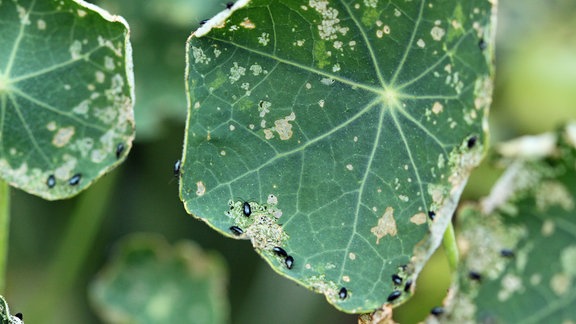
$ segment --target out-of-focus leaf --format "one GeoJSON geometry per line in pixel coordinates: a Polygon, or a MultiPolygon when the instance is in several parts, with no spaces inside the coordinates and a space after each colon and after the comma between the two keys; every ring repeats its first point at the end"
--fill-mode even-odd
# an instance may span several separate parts
{"type": "Polygon", "coordinates": [[[134,134],[133,107],[133,84],[132,61],[128,27],[123,18],[112,15],[95,6],[79,0],[72,1],[38,0],[0,1],[0,114],[0,176],[13,186],[47,199],[60,199],[69,197],[88,187],[96,179],[117,165],[124,159],[131,147],[134,134]]]}
{"type": "Polygon", "coordinates": [[[394,1],[308,1],[255,0],[241,1],[211,19],[191,36],[188,43],[188,81],[189,111],[181,172],[180,193],[187,211],[229,236],[251,239],[255,248],[277,272],[325,295],[338,309],[352,313],[370,312],[389,302],[404,301],[407,280],[413,281],[441,240],[470,171],[481,159],[485,137],[485,120],[491,93],[492,8],[489,1],[398,2],[394,1]],[[281,253],[274,253],[273,247],[282,247],[294,260],[293,264],[281,253]],[[245,214],[244,201],[249,201],[251,212],[248,218],[245,214]],[[402,283],[395,284],[390,277],[399,273],[402,283]],[[388,296],[394,292],[400,296],[394,300],[388,296]]]}
{"type": "MultiPolygon", "coordinates": [[[[566,323],[576,319],[576,292],[574,288],[576,275],[576,124],[572,124],[557,134],[545,135],[541,139],[553,138],[554,145],[547,155],[535,156],[530,145],[543,143],[532,138],[526,138],[514,142],[518,147],[513,156],[508,156],[508,167],[490,195],[480,205],[464,209],[460,214],[458,239],[463,258],[461,268],[450,292],[442,322],[511,323],[566,323]]],[[[511,152],[509,144],[505,152],[511,152]]]]}
{"type": "Polygon", "coordinates": [[[100,317],[108,323],[227,323],[229,309],[225,288],[227,274],[224,263],[218,255],[206,253],[190,241],[181,242],[172,247],[163,239],[157,236],[135,235],[122,241],[114,258],[93,283],[90,290],[91,301],[100,317]]]}

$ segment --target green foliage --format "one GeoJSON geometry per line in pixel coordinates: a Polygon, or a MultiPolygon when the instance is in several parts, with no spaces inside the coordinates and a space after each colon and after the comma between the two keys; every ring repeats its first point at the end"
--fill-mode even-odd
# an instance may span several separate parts
{"type": "Polygon", "coordinates": [[[0,2],[0,41],[3,45],[0,49],[0,176],[11,185],[47,199],[59,199],[69,197],[88,187],[93,181],[121,162],[130,149],[134,134],[133,107],[134,100],[131,50],[128,38],[128,26],[122,18],[114,16],[82,1],[47,1],[19,0],[0,2]]]}
{"type": "Polygon", "coordinates": [[[163,239],[157,236],[143,235],[135,235],[122,240],[114,258],[94,282],[90,291],[92,301],[100,316],[108,323],[226,323],[228,315],[228,304],[225,292],[226,272],[224,263],[218,255],[204,253],[199,247],[188,241],[179,242],[173,248],[163,239]]]}
{"type": "Polygon", "coordinates": [[[490,195],[479,206],[469,207],[460,213],[459,222],[460,226],[459,241],[464,257],[461,268],[451,290],[454,294],[448,304],[449,310],[445,319],[450,322],[507,323],[522,323],[563,322],[573,320],[576,316],[576,311],[573,306],[576,296],[573,287],[576,276],[576,220],[574,216],[576,208],[576,124],[572,124],[556,135],[544,135],[538,140],[527,138],[507,144],[505,152],[521,152],[531,151],[531,156],[520,156],[508,157],[508,167],[490,195]],[[481,280],[470,280],[470,271],[481,274],[481,280]],[[536,156],[532,153],[547,148],[543,155],[536,156]]]}
{"type": "Polygon", "coordinates": [[[372,311],[384,304],[392,291],[404,288],[391,282],[390,275],[400,272],[404,280],[414,279],[440,242],[470,171],[481,159],[485,137],[485,118],[491,93],[492,8],[489,2],[449,1],[439,3],[338,2],[310,1],[307,6],[291,1],[238,1],[233,9],[219,14],[194,33],[188,41],[187,85],[189,98],[189,111],[181,172],[180,193],[188,212],[206,221],[214,228],[233,238],[230,226],[239,226],[256,249],[277,272],[323,294],[340,310],[355,313],[372,311]],[[274,246],[282,246],[295,260],[292,270],[286,266],[285,259],[272,252],[274,246]],[[243,201],[250,202],[253,212],[248,219],[242,214],[243,201]],[[347,287],[347,298],[339,298],[340,287],[347,287]],[[434,222],[427,219],[428,210],[437,213],[434,222]]]}

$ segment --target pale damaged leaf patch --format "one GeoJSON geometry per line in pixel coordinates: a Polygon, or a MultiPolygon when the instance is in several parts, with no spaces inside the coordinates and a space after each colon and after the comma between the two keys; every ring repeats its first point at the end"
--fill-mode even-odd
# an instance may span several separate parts
{"type": "Polygon", "coordinates": [[[440,243],[471,171],[479,162],[485,149],[486,121],[491,94],[491,68],[493,35],[491,2],[450,1],[441,3],[362,1],[348,3],[318,0],[300,2],[288,1],[251,0],[239,1],[210,20],[188,38],[186,83],[189,106],[179,193],[187,211],[228,236],[250,238],[256,249],[275,270],[310,289],[323,293],[336,308],[351,313],[361,313],[400,304],[411,295],[417,275],[440,243]],[[277,218],[261,208],[273,206],[268,197],[272,193],[277,199],[273,205],[282,211],[282,219],[277,218]],[[274,253],[274,243],[287,252],[290,262],[274,253]],[[252,215],[245,216],[242,209],[246,200],[252,207],[252,215]],[[391,276],[400,274],[405,279],[401,285],[391,281],[391,276]]]}
{"type": "Polygon", "coordinates": [[[539,141],[515,140],[504,145],[507,153],[515,152],[514,156],[506,155],[501,159],[508,167],[488,197],[479,206],[468,206],[459,213],[458,245],[462,256],[462,264],[445,303],[446,312],[438,318],[429,318],[428,322],[433,323],[439,320],[443,323],[485,322],[517,323],[566,322],[576,318],[574,284],[576,280],[576,233],[575,208],[576,192],[576,146],[569,140],[571,124],[560,132],[538,137],[554,139],[550,155],[533,155],[534,149],[528,143],[535,144],[539,141]]]}
{"type": "Polygon", "coordinates": [[[69,197],[88,187],[96,179],[120,163],[130,151],[134,134],[133,103],[134,99],[132,61],[128,27],[123,18],[111,14],[93,5],[80,0],[66,2],[20,0],[0,2],[0,17],[5,27],[1,33],[0,66],[0,176],[13,186],[47,199],[60,199],[69,197]]]}

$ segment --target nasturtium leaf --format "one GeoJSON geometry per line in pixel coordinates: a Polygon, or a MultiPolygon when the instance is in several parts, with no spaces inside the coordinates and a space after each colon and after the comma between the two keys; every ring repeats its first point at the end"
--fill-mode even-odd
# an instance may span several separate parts
{"type": "Polygon", "coordinates": [[[134,99],[132,61],[128,27],[123,18],[111,15],[95,6],[79,0],[69,1],[43,0],[11,0],[0,2],[0,110],[0,176],[13,186],[47,199],[60,199],[69,197],[88,187],[93,181],[121,162],[131,148],[134,135],[133,106],[134,99]]]}
{"type": "Polygon", "coordinates": [[[490,1],[334,1],[243,0],[208,21],[188,38],[187,77],[189,111],[181,171],[180,194],[187,211],[230,237],[249,238],[257,251],[276,271],[306,287],[325,294],[328,301],[341,310],[352,313],[370,312],[387,303],[392,292],[397,290],[403,293],[391,302],[395,305],[405,300],[404,283],[415,278],[440,241],[469,173],[482,157],[486,135],[484,127],[491,95],[492,11],[490,1]],[[289,268],[285,258],[273,252],[274,245],[282,247],[295,260],[289,268]],[[392,274],[399,274],[404,282],[396,286],[391,279],[392,274]],[[251,206],[251,215],[246,217],[242,207],[246,200],[251,206]],[[346,298],[339,298],[342,286],[347,290],[346,298]],[[435,211],[434,221],[428,219],[428,211],[435,211]],[[244,232],[231,231],[230,226],[238,226],[244,232]]]}
{"type": "Polygon", "coordinates": [[[10,310],[7,302],[3,296],[0,296],[0,324],[23,324],[24,322],[18,317],[14,315],[10,314],[10,310]]]}
{"type": "MultiPolygon", "coordinates": [[[[574,284],[576,277],[576,123],[557,136],[523,139],[510,144],[516,145],[516,152],[524,154],[511,159],[505,172],[492,191],[480,206],[469,206],[461,212],[458,218],[459,224],[458,240],[462,257],[462,263],[450,294],[442,322],[466,323],[560,323],[573,321],[576,317],[574,284]],[[549,154],[535,158],[533,153],[540,150],[543,142],[551,143],[549,154]],[[471,280],[470,272],[478,273],[480,280],[471,280]],[[531,158],[524,156],[528,150],[531,158]],[[555,138],[560,139],[556,147],[555,138]]],[[[512,146],[506,145],[508,153],[512,146]]]]}
{"type": "Polygon", "coordinates": [[[94,281],[90,290],[90,299],[99,316],[108,323],[204,323],[208,324],[227,323],[229,312],[229,308],[225,288],[227,277],[226,267],[219,255],[206,253],[191,241],[183,241],[171,246],[159,236],[139,234],[125,238],[120,244],[113,259],[94,281]]]}

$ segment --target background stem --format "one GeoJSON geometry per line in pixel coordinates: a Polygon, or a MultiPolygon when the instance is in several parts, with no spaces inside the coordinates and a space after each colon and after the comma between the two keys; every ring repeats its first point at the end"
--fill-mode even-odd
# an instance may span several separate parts
{"type": "Polygon", "coordinates": [[[78,278],[81,268],[86,259],[99,231],[112,194],[117,177],[117,172],[112,172],[101,179],[80,196],[68,222],[68,226],[58,247],[56,254],[47,270],[47,275],[41,293],[37,294],[37,298],[29,304],[33,310],[28,317],[31,323],[44,323],[53,322],[59,304],[68,294],[78,278]]]}
{"type": "Polygon", "coordinates": [[[450,222],[444,234],[443,239],[443,246],[452,272],[455,272],[457,270],[459,259],[459,254],[457,245],[453,226],[452,222],[450,222]]]}
{"type": "Polygon", "coordinates": [[[0,294],[3,294],[4,292],[6,280],[6,269],[8,249],[9,228],[10,210],[10,186],[4,181],[0,179],[0,294]]]}

